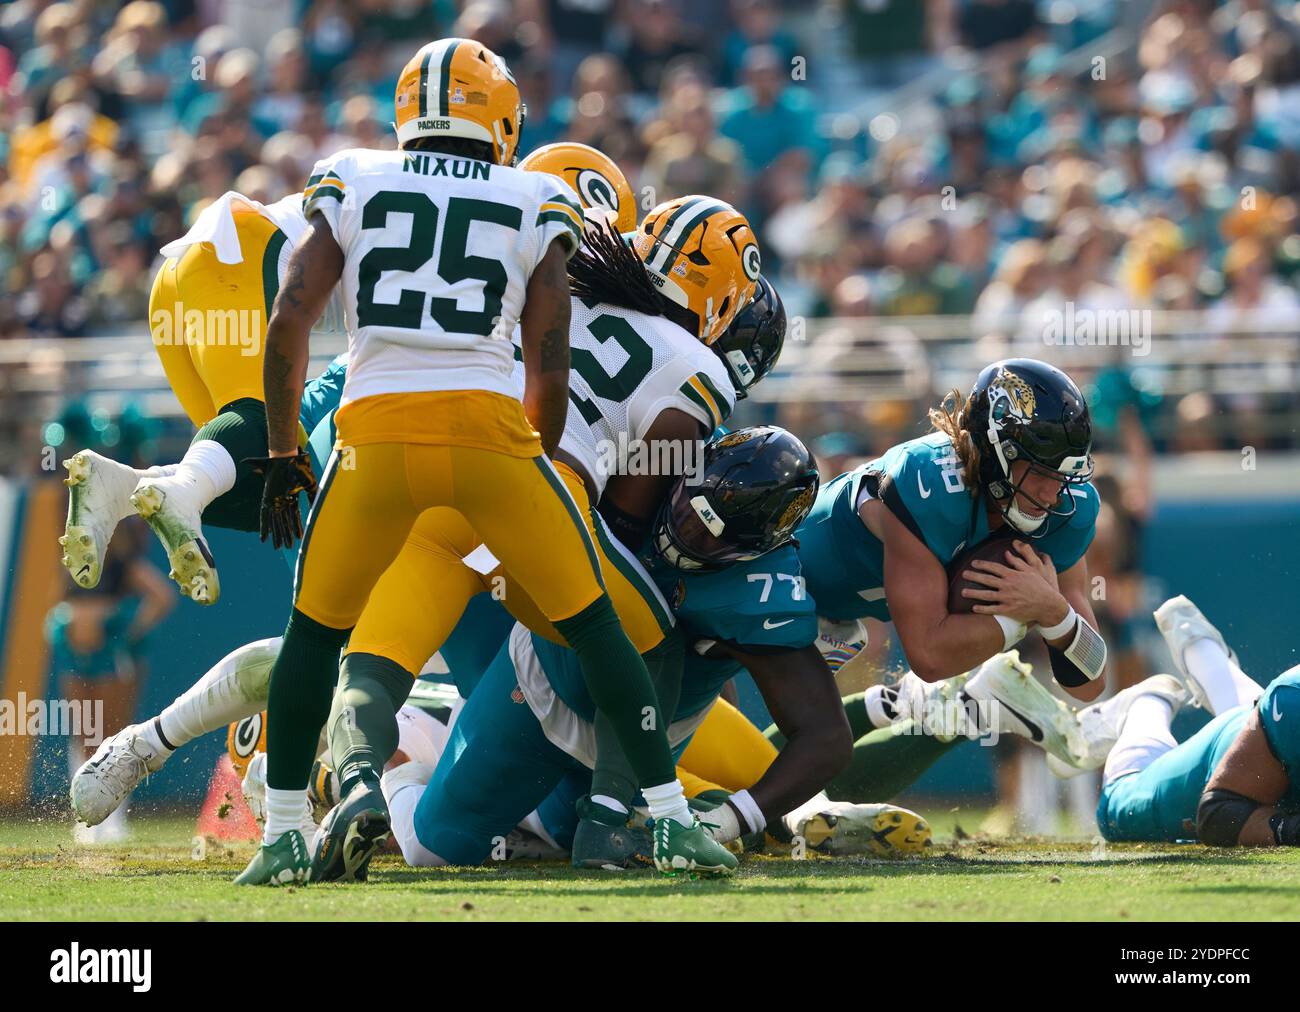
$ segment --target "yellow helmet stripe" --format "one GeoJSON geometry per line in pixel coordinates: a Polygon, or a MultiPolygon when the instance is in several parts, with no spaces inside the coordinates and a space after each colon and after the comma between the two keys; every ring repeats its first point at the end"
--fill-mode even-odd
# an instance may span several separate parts
{"type": "Polygon", "coordinates": [[[666,273],[673,255],[680,247],[685,236],[689,235],[698,224],[717,211],[730,210],[730,206],[714,198],[698,197],[687,201],[672,214],[664,224],[645,264],[660,273],[666,273]]]}
{"type": "Polygon", "coordinates": [[[448,115],[448,102],[450,86],[450,73],[452,60],[459,46],[459,41],[448,44],[443,53],[439,69],[438,92],[438,115],[444,117],[448,115]]]}
{"type": "Polygon", "coordinates": [[[452,60],[459,46],[459,40],[450,40],[444,45],[440,54],[435,47],[431,47],[425,52],[420,68],[418,117],[425,118],[430,114],[431,94],[435,96],[437,115],[445,118],[448,114],[448,96],[450,84],[450,71],[452,60]],[[437,77],[433,77],[433,60],[436,54],[439,58],[437,77]]]}
{"type": "Polygon", "coordinates": [[[418,92],[419,99],[418,104],[418,118],[425,118],[428,114],[428,104],[429,70],[434,51],[431,47],[425,52],[421,62],[418,92]]]}

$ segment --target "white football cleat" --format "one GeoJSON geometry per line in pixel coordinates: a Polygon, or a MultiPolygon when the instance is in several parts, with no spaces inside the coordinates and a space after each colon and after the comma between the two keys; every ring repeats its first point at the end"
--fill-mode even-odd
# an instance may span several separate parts
{"type": "Polygon", "coordinates": [[[893,687],[894,695],[893,704],[897,715],[896,722],[908,719],[914,720],[924,733],[943,741],[950,741],[967,732],[968,721],[961,695],[972,673],[968,672],[927,684],[909,669],[893,687]]]}
{"type": "Polygon", "coordinates": [[[1132,704],[1141,696],[1154,695],[1167,701],[1175,715],[1188,700],[1188,689],[1176,678],[1167,674],[1158,674],[1120,692],[1110,698],[1091,705],[1078,712],[1077,717],[1083,738],[1084,746],[1075,765],[1081,771],[1101,768],[1119,737],[1132,704]]]}
{"type": "Polygon", "coordinates": [[[80,822],[74,823],[73,830],[74,843],[84,845],[100,845],[121,843],[128,839],[130,834],[126,813],[126,806],[124,802],[102,822],[94,826],[88,826],[80,822]]]}
{"type": "Polygon", "coordinates": [[[143,733],[144,725],[131,725],[102,742],[94,755],[78,769],[73,778],[70,792],[73,811],[79,820],[92,828],[102,822],[117,809],[135,787],[163,766],[170,753],[154,746],[143,733]]]}
{"type": "Polygon", "coordinates": [[[1090,772],[1090,768],[1068,764],[1053,754],[1046,754],[1046,766],[1056,778],[1065,780],[1090,772]]]}
{"type": "Polygon", "coordinates": [[[219,597],[220,587],[214,560],[202,534],[201,515],[205,504],[200,501],[193,483],[174,477],[152,479],[140,484],[130,498],[130,502],[139,516],[152,528],[166,550],[171,569],[169,575],[179,586],[182,593],[197,603],[208,605],[216,603],[219,597]]]}
{"type": "Polygon", "coordinates": [[[972,717],[977,717],[979,725],[967,734],[1013,734],[1026,738],[1068,765],[1073,765],[1083,745],[1074,711],[1056,697],[1033,677],[1031,666],[1021,660],[1015,650],[995,655],[970,675],[960,696],[974,702],[972,717]]]}
{"type": "Polygon", "coordinates": [[[855,804],[846,802],[824,801],[821,805],[804,811],[791,828],[795,836],[802,837],[809,849],[834,856],[865,855],[880,857],[900,857],[921,854],[932,844],[932,832],[928,824],[921,816],[907,809],[887,804],[855,804]]]}
{"type": "Polygon", "coordinates": [[[63,551],[61,562],[78,585],[87,589],[97,586],[101,578],[104,557],[116,525],[132,513],[131,496],[139,481],[139,475],[133,468],[88,450],[82,450],[62,462],[69,475],[63,482],[69,487],[69,502],[64,534],[58,539],[63,551]]]}
{"type": "Polygon", "coordinates": [[[1164,601],[1153,613],[1158,628],[1170,649],[1178,675],[1189,691],[1194,704],[1214,715],[1209,695],[1187,668],[1184,659],[1185,650],[1193,643],[1203,639],[1209,639],[1219,644],[1235,665],[1238,659],[1223,637],[1191,600],[1182,594],[1164,601]]]}

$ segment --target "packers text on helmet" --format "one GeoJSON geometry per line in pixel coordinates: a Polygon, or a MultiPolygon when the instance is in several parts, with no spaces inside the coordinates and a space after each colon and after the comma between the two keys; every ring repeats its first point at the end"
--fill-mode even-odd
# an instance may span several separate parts
{"type": "Polygon", "coordinates": [[[399,77],[395,95],[395,126],[400,147],[421,137],[456,137],[485,142],[491,146],[498,164],[512,164],[524,122],[524,109],[515,79],[501,58],[477,41],[449,37],[426,45],[406,64],[399,77]]]}

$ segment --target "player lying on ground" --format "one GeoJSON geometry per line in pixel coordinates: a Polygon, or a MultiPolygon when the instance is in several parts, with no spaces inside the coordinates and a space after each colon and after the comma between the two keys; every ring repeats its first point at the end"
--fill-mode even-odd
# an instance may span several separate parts
{"type": "Polygon", "coordinates": [[[1224,846],[1300,846],[1300,781],[1296,776],[1300,755],[1300,666],[1291,668],[1263,688],[1240,669],[1220,633],[1185,596],[1166,601],[1155,613],[1157,624],[1170,647],[1181,682],[1166,675],[1157,675],[1079,714],[1096,766],[1104,759],[1103,787],[1097,811],[1098,826],[1106,840],[1163,842],[1195,837],[1205,844],[1224,846]],[[1214,716],[1210,723],[1184,742],[1177,743],[1170,730],[1171,721],[1190,693],[1191,700],[1214,716]]]}
{"type": "MultiPolygon", "coordinates": [[[[930,417],[935,433],[894,446],[881,457],[828,483],[797,535],[809,592],[821,617],[840,624],[869,616],[894,623],[911,669],[926,683],[959,674],[1014,646],[1035,625],[1048,644],[1055,678],[1071,695],[1089,702],[1102,692],[1105,652],[1089,602],[1085,552],[1093,537],[1099,499],[1090,481],[1091,422],[1078,386],[1059,370],[1031,359],[1011,359],[984,368],[964,402],[955,392],[930,417]],[[1008,553],[1005,563],[977,561],[967,576],[981,587],[966,592],[974,613],[955,613],[949,603],[948,565],[961,550],[1002,531],[1023,535],[1048,561],[1024,546],[1008,553]]],[[[887,699],[876,695],[868,701],[879,727],[892,721],[887,699]]]]}
{"type": "MultiPolygon", "coordinates": [[[[837,805],[821,794],[781,821],[788,839],[802,837],[809,849],[839,855],[866,853],[884,857],[907,856],[923,851],[930,838],[925,823],[912,813],[889,805],[837,805]]],[[[432,774],[448,744],[455,721],[464,702],[452,685],[419,681],[398,714],[399,744],[386,770],[414,763],[403,775],[416,784],[419,770],[432,774]]],[[[568,777],[492,849],[491,860],[570,860],[577,829],[577,812],[583,809],[587,777],[568,777]]],[[[244,797],[259,824],[265,819],[265,715],[259,713],[229,726],[227,739],[228,753],[241,780],[244,797]]],[[[576,867],[620,868],[633,861],[650,862],[650,834],[641,811],[624,825],[618,835],[635,843],[619,864],[572,860],[576,867]]],[[[329,767],[330,755],[323,751],[314,770],[309,794],[316,814],[322,816],[337,801],[337,781],[329,767]]],[[[707,812],[726,798],[729,792],[678,767],[694,809],[707,812]]],[[[691,749],[717,720],[743,723],[754,736],[759,732],[743,715],[719,698],[692,740],[691,749]]],[[[304,833],[318,829],[309,817],[304,817],[304,833]]],[[[389,849],[401,852],[395,840],[389,849]]]]}
{"type": "MultiPolygon", "coordinates": [[[[832,677],[815,649],[816,618],[802,606],[797,579],[780,579],[798,560],[775,558],[812,501],[817,477],[804,446],[782,429],[744,429],[709,444],[703,483],[679,484],[654,525],[655,579],[674,592],[683,634],[691,639],[668,739],[680,750],[703,720],[726,682],[758,656],[767,662],[750,667],[771,711],[790,738],[788,748],[707,816],[718,839],[729,841],[771,826],[776,834],[804,828],[828,806],[822,797],[797,813],[834,771],[849,743],[832,677]],[[789,582],[789,594],[758,593],[756,589],[789,582]]],[[[593,708],[567,650],[518,626],[472,693],[452,729],[452,741],[434,771],[413,763],[388,771],[384,779],[403,853],[412,864],[477,864],[488,857],[495,842],[566,782],[585,780],[594,760],[593,708]]],[[[602,853],[603,864],[635,864],[638,840],[627,828],[630,805],[613,811],[587,797],[582,826],[600,826],[625,849],[574,846],[574,855],[602,853]]],[[[929,831],[914,814],[878,808],[860,815],[872,832],[895,833],[921,847],[929,831]]],[[[847,837],[851,821],[846,810],[840,839],[847,837]]]]}

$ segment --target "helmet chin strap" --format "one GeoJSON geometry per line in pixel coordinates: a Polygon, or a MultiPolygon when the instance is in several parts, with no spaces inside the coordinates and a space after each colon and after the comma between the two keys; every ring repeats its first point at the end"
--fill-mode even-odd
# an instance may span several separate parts
{"type": "Polygon", "coordinates": [[[1022,510],[1013,495],[1011,503],[1004,511],[1004,515],[1009,525],[1021,533],[1028,534],[1034,533],[1042,526],[1048,515],[1044,513],[1036,517],[1029,514],[1022,510]]]}

